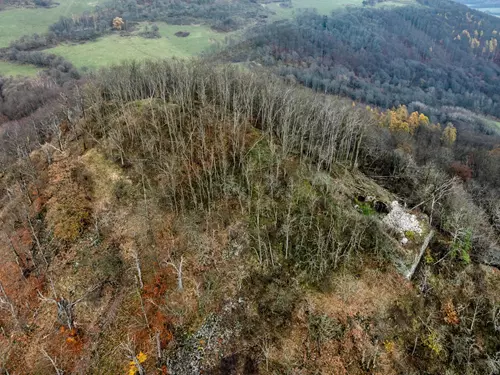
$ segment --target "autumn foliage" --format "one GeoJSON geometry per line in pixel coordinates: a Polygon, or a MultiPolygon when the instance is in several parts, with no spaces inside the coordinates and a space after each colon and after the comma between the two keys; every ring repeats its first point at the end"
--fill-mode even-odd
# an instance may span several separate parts
{"type": "Polygon", "coordinates": [[[422,113],[415,111],[410,114],[408,112],[408,108],[404,105],[400,105],[399,107],[383,112],[379,115],[381,123],[387,127],[393,132],[399,132],[408,133],[414,136],[416,129],[420,126],[428,126],[430,123],[429,118],[422,113]]]}
{"type": "Polygon", "coordinates": [[[113,23],[113,28],[117,30],[122,30],[123,25],[125,24],[124,20],[120,17],[115,17],[113,20],[112,25],[113,23]]]}
{"type": "Polygon", "coordinates": [[[451,325],[458,325],[460,322],[456,309],[452,301],[448,300],[443,306],[442,310],[443,314],[443,318],[446,324],[451,325]]]}
{"type": "Polygon", "coordinates": [[[456,161],[451,164],[450,169],[453,174],[459,177],[465,182],[469,181],[473,176],[473,172],[471,168],[466,165],[456,161]]]}

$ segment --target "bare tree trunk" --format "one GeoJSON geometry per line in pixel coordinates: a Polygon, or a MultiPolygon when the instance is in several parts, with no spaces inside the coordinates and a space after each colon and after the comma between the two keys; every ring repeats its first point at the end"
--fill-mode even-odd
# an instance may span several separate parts
{"type": "Polygon", "coordinates": [[[411,280],[415,272],[418,267],[425,252],[431,240],[434,235],[434,231],[432,229],[431,231],[427,236],[424,241],[422,245],[419,253],[415,260],[415,261],[410,270],[406,276],[407,280],[411,280]]]}
{"type": "Polygon", "coordinates": [[[132,253],[132,255],[134,259],[135,265],[137,272],[137,277],[140,288],[142,290],[144,287],[142,276],[141,266],[139,257],[138,252],[138,251],[134,249],[132,253]]]}
{"type": "MultiPolygon", "coordinates": [[[[37,246],[37,248],[45,262],[46,266],[48,266],[48,263],[43,252],[41,244],[37,235],[34,227],[29,216],[29,214],[26,214],[26,218],[28,222],[30,228],[31,234],[37,246]]],[[[32,262],[35,267],[36,267],[35,258],[33,253],[32,255],[32,262]]]]}
{"type": "Polygon", "coordinates": [[[183,291],[182,271],[183,262],[183,258],[182,255],[179,264],[179,266],[177,266],[172,262],[166,262],[164,263],[168,266],[169,265],[173,267],[177,273],[177,277],[178,287],[177,286],[178,291],[183,291]]]}
{"type": "Polygon", "coordinates": [[[160,332],[156,331],[155,336],[156,345],[157,351],[157,358],[158,362],[160,362],[162,357],[161,349],[160,332]]]}
{"type": "Polygon", "coordinates": [[[4,309],[8,311],[11,315],[17,327],[18,326],[20,325],[16,309],[13,304],[9,297],[7,295],[3,286],[1,282],[0,283],[0,309],[4,309]]]}
{"type": "Polygon", "coordinates": [[[49,360],[54,368],[55,372],[56,375],[64,375],[64,371],[58,368],[56,361],[56,360],[51,357],[50,356],[44,349],[41,349],[42,354],[49,360]]]}
{"type": "Polygon", "coordinates": [[[21,258],[16,249],[15,248],[14,244],[13,244],[11,239],[8,236],[8,240],[9,246],[12,251],[14,255],[16,260],[16,264],[18,265],[21,275],[23,279],[26,279],[24,272],[24,266],[27,266],[23,264],[21,264],[21,258]]]}
{"type": "Polygon", "coordinates": [[[129,337],[127,342],[120,345],[121,349],[123,350],[130,361],[133,362],[136,369],[139,374],[140,375],[146,375],[145,369],[144,368],[140,362],[137,357],[135,345],[133,341],[132,341],[129,337]]]}
{"type": "Polygon", "coordinates": [[[79,303],[85,299],[90,293],[98,288],[98,285],[91,288],[80,298],[73,302],[70,301],[64,298],[57,299],[57,297],[52,298],[44,297],[40,292],[38,293],[41,300],[45,302],[49,302],[55,304],[57,308],[58,319],[59,323],[65,325],[70,330],[75,328],[74,319],[74,307],[79,303]]]}

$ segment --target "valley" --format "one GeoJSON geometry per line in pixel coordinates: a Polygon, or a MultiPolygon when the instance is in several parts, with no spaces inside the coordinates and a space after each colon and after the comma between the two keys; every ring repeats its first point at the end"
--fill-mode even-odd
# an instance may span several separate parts
{"type": "MultiPolygon", "coordinates": [[[[182,58],[197,56],[225,43],[226,38],[237,39],[255,25],[247,25],[245,30],[225,32],[217,31],[202,23],[198,24],[176,25],[165,22],[156,22],[160,32],[160,38],[147,39],[141,38],[138,34],[144,24],[139,23],[133,26],[134,31],[130,34],[101,36],[96,40],[60,42],[54,47],[50,46],[44,51],[62,56],[79,68],[94,69],[128,59],[161,58],[177,57],[182,58]],[[186,31],[191,33],[187,38],[179,38],[174,35],[178,31],[186,31]]],[[[0,48],[7,48],[9,44],[23,36],[35,34],[43,35],[61,17],[74,17],[93,10],[97,4],[80,0],[63,0],[49,8],[26,9],[22,8],[6,8],[0,12],[0,48]],[[18,27],[19,23],[26,27],[18,27]]],[[[291,20],[303,11],[314,9],[321,14],[328,15],[333,11],[362,6],[362,0],[338,0],[334,1],[318,0],[310,1],[296,0],[289,6],[284,8],[283,3],[272,2],[261,6],[268,12],[269,22],[280,20],[291,20]]],[[[34,73],[33,68],[25,68],[13,69],[11,65],[7,66],[5,62],[0,67],[0,75],[21,75],[34,73]]],[[[378,4],[377,7],[384,6],[402,6],[413,4],[414,0],[397,0],[378,4]]]]}

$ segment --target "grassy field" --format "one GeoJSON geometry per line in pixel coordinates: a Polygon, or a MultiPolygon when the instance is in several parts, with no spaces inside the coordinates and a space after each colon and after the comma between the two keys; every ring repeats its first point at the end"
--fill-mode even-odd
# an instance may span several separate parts
{"type": "Polygon", "coordinates": [[[37,67],[30,65],[24,65],[16,64],[8,62],[0,61],[0,75],[7,76],[35,76],[39,70],[37,67]]]}
{"type": "Polygon", "coordinates": [[[499,121],[496,119],[489,118],[487,117],[483,117],[483,118],[492,128],[498,130],[496,131],[500,132],[500,121],[499,121]]]}
{"type": "Polygon", "coordinates": [[[218,42],[223,40],[228,34],[218,33],[205,26],[177,26],[158,23],[161,39],[147,39],[137,36],[122,37],[116,34],[104,37],[96,41],[83,44],[64,44],[45,51],[63,56],[79,68],[86,67],[93,69],[103,66],[109,66],[122,60],[175,57],[188,57],[196,55],[218,42]],[[173,35],[178,31],[187,31],[191,34],[183,39],[173,35]]]}
{"type": "Polygon", "coordinates": [[[264,5],[269,9],[276,12],[275,18],[292,18],[297,10],[304,9],[309,9],[314,8],[321,14],[329,15],[332,11],[345,8],[351,6],[362,6],[362,0],[292,0],[293,8],[285,8],[281,7],[278,3],[272,3],[264,5]]]}
{"type": "Polygon", "coordinates": [[[94,0],[58,0],[59,5],[50,9],[42,8],[35,8],[31,9],[23,8],[12,8],[0,11],[0,47],[7,47],[11,41],[17,39],[23,35],[30,35],[34,33],[42,33],[48,31],[49,26],[54,23],[62,16],[69,16],[83,13],[86,10],[92,9],[98,3],[94,0]]]}
{"type": "MultiPolygon", "coordinates": [[[[332,12],[338,10],[351,7],[362,6],[362,0],[292,0],[293,8],[284,8],[279,5],[279,3],[272,3],[264,5],[277,14],[272,19],[285,19],[294,17],[299,10],[315,8],[319,14],[329,15],[332,12]]],[[[401,6],[415,4],[415,0],[393,0],[376,5],[378,6],[401,6]]]]}
{"type": "Polygon", "coordinates": [[[384,7],[391,7],[402,6],[413,5],[417,3],[413,0],[390,0],[392,1],[387,1],[380,3],[378,3],[375,7],[379,8],[384,7]]]}

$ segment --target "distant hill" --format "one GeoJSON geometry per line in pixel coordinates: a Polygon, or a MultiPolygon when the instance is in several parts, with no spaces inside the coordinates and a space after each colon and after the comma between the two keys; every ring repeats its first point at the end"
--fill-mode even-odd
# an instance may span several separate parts
{"type": "Polygon", "coordinates": [[[500,17],[500,3],[496,0],[455,0],[472,8],[500,17]]]}
{"type": "Polygon", "coordinates": [[[387,108],[416,101],[437,107],[447,105],[458,106],[500,117],[500,49],[498,45],[500,28],[500,19],[485,14],[447,0],[418,0],[419,5],[387,9],[359,8],[333,14],[329,17],[307,12],[294,21],[276,24],[256,30],[240,47],[231,46],[226,53],[232,61],[254,60],[274,69],[280,74],[296,80],[319,91],[349,96],[353,99],[387,108]]]}

